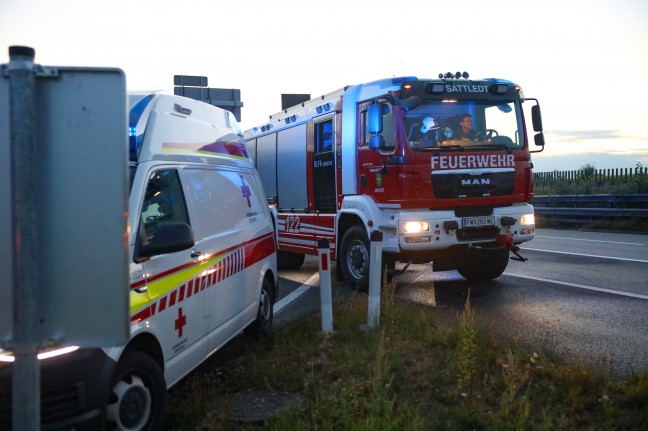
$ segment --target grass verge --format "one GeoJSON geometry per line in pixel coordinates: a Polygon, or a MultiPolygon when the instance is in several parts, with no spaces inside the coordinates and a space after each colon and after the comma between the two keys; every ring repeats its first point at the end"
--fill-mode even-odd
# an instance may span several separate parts
{"type": "Polygon", "coordinates": [[[277,332],[269,339],[246,343],[242,355],[224,367],[203,367],[172,390],[166,429],[181,430],[541,430],[645,430],[648,419],[648,374],[627,380],[615,380],[605,374],[526,351],[514,342],[508,345],[497,342],[483,329],[476,326],[469,296],[462,314],[445,318],[441,309],[394,301],[393,285],[383,290],[380,327],[370,331],[362,329],[367,317],[367,295],[354,295],[334,304],[334,334],[320,333],[320,314],[311,316],[277,332]],[[227,395],[251,389],[268,389],[283,394],[299,394],[302,402],[265,421],[241,422],[228,419],[227,395]]]}

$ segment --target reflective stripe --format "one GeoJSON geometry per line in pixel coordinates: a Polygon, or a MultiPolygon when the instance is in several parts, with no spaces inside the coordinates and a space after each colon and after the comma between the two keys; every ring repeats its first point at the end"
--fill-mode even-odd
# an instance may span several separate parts
{"type": "Polygon", "coordinates": [[[150,300],[149,304],[146,294],[138,294],[131,290],[131,324],[139,322],[167,309],[204,290],[238,273],[275,252],[273,234],[267,234],[236,248],[227,251],[207,260],[182,266],[157,276],[151,277],[147,289],[150,300]]]}

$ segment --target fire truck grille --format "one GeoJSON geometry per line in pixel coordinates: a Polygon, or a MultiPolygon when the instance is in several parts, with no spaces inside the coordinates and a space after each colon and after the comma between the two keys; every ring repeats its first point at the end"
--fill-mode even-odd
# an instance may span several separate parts
{"type": "Polygon", "coordinates": [[[515,184],[515,172],[511,171],[509,172],[500,172],[484,173],[473,175],[469,173],[453,173],[432,175],[432,181],[434,196],[441,199],[448,199],[462,197],[472,197],[495,196],[509,195],[513,193],[515,184]]]}
{"type": "Polygon", "coordinates": [[[499,227],[495,226],[487,226],[485,227],[460,229],[456,231],[456,236],[459,241],[466,241],[481,240],[490,239],[494,240],[496,238],[500,231],[499,227]]]}

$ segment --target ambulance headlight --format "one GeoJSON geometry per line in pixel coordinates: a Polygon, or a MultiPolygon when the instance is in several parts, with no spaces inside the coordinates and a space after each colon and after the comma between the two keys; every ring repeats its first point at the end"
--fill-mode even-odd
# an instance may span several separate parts
{"type": "Polygon", "coordinates": [[[406,222],[404,225],[404,232],[407,233],[413,233],[426,232],[430,230],[430,228],[429,223],[425,222],[413,221],[415,222],[406,222]]]}
{"type": "MultiPolygon", "coordinates": [[[[40,352],[37,356],[38,360],[44,360],[55,357],[71,353],[79,349],[79,346],[67,346],[69,347],[59,348],[47,349],[40,352]]],[[[15,359],[13,355],[9,352],[0,349],[0,364],[5,363],[12,363],[15,359]]]]}
{"type": "Polygon", "coordinates": [[[520,222],[523,225],[534,225],[535,223],[535,221],[534,214],[526,214],[522,216],[520,222]]]}

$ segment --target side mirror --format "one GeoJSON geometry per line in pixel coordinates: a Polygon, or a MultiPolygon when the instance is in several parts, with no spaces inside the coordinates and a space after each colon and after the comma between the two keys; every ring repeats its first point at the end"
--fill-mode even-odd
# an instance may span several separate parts
{"type": "Polygon", "coordinates": [[[371,135],[369,139],[369,147],[370,149],[379,150],[385,147],[385,141],[382,135],[371,135]]]}
{"type": "Polygon", "coordinates": [[[382,111],[383,109],[383,105],[379,103],[375,103],[367,107],[367,122],[368,132],[373,135],[382,133],[383,129],[383,115],[382,111]]]}
{"type": "Polygon", "coordinates": [[[543,130],[541,114],[540,110],[540,106],[536,104],[536,105],[532,106],[531,110],[533,127],[535,132],[540,132],[543,130]]]}
{"type": "Polygon", "coordinates": [[[134,260],[139,263],[147,260],[152,256],[185,250],[192,247],[195,243],[192,229],[188,224],[180,222],[165,222],[156,227],[155,234],[149,243],[145,244],[138,241],[135,248],[134,260]]]}
{"type": "Polygon", "coordinates": [[[530,151],[531,153],[535,153],[542,152],[544,149],[545,142],[544,135],[542,132],[540,132],[534,135],[534,141],[536,146],[540,146],[541,148],[540,150],[534,151],[530,151]]]}

